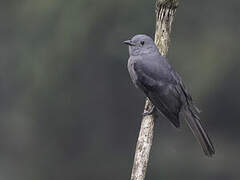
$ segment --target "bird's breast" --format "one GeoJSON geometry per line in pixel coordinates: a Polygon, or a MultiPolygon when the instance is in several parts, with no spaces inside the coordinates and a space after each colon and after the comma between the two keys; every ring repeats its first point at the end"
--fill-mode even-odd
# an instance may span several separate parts
{"type": "Polygon", "coordinates": [[[137,86],[137,82],[136,84],[138,77],[137,79],[137,75],[135,71],[134,66],[135,60],[130,58],[129,57],[128,64],[128,68],[129,74],[133,83],[134,83],[136,87],[137,86]]]}

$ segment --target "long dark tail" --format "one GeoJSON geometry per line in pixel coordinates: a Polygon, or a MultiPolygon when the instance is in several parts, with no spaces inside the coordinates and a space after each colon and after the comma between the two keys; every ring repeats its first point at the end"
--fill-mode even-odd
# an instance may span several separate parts
{"type": "Polygon", "coordinates": [[[192,132],[197,139],[201,146],[206,156],[211,156],[216,153],[213,145],[207,133],[203,128],[200,122],[200,120],[196,113],[189,107],[185,107],[184,109],[185,113],[184,111],[186,121],[192,132]]]}

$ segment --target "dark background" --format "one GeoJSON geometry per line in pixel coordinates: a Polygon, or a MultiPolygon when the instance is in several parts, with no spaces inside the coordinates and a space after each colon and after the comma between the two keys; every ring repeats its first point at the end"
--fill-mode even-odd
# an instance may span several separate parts
{"type": "MultiPolygon", "coordinates": [[[[128,49],[120,43],[136,34],[144,33],[153,37],[155,25],[154,0],[123,0],[119,1],[103,0],[21,0],[1,1],[0,10],[0,112],[0,179],[7,180],[90,180],[94,179],[107,180],[118,180],[129,179],[131,170],[144,102],[144,95],[132,85],[126,67],[128,55],[128,49]]],[[[239,21],[240,13],[240,1],[234,0],[182,0],[174,21],[170,47],[168,55],[169,61],[181,75],[193,95],[196,103],[202,111],[201,117],[211,136],[216,148],[216,155],[212,158],[205,157],[198,144],[184,122],[181,129],[177,130],[165,119],[161,118],[156,120],[155,133],[146,179],[158,179],[171,180],[175,179],[214,180],[240,180],[240,160],[239,156],[240,150],[239,113],[240,99],[239,95],[240,87],[239,81],[240,51],[239,41],[240,25],[239,21]]]]}

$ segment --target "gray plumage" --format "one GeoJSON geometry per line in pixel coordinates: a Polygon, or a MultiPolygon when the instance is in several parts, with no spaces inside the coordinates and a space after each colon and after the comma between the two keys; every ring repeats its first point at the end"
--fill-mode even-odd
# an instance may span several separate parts
{"type": "Polygon", "coordinates": [[[156,108],[169,120],[170,120],[175,127],[179,127],[180,125],[179,116],[181,112],[184,116],[186,121],[192,132],[198,140],[204,152],[208,156],[212,156],[215,152],[213,145],[205,130],[203,128],[200,122],[198,115],[199,111],[195,105],[193,104],[191,96],[185,87],[179,75],[172,67],[165,58],[159,53],[158,49],[153,41],[149,36],[143,35],[136,35],[130,40],[124,41],[125,44],[129,45],[129,51],[128,70],[131,78],[136,87],[142,90],[156,108]]]}

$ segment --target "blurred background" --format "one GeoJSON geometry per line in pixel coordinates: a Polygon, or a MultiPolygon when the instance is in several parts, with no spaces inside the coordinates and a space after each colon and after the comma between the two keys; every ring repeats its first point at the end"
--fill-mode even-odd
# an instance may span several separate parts
{"type": "MultiPolygon", "coordinates": [[[[1,27],[0,32],[0,112],[0,180],[7,180],[63,180],[67,179],[74,180],[94,179],[105,180],[111,179],[118,180],[129,179],[138,135],[145,98],[142,93],[133,86],[130,80],[126,66],[128,57],[128,50],[126,46],[122,45],[122,41],[131,38],[134,34],[144,33],[153,37],[155,26],[154,0],[123,0],[119,1],[103,0],[34,0],[10,1],[1,1],[0,12],[1,27]]],[[[240,2],[233,0],[226,1],[222,0],[201,1],[182,0],[174,21],[171,42],[168,55],[169,61],[182,76],[196,103],[202,111],[201,117],[208,130],[216,148],[216,155],[212,158],[205,157],[200,147],[184,122],[178,131],[164,118],[156,119],[155,132],[149,165],[146,179],[159,179],[170,180],[177,179],[240,180],[239,161],[240,146],[239,115],[240,99],[239,95],[240,87],[239,81],[240,51],[239,41],[240,25],[239,21],[240,13],[240,2]]]]}

